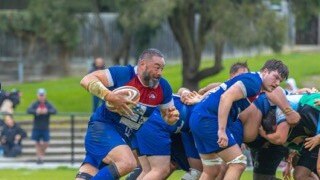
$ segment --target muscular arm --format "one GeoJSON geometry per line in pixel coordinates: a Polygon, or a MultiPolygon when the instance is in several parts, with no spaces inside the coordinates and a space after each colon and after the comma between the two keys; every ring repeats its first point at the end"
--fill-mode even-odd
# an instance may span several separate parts
{"type": "Polygon", "coordinates": [[[197,92],[201,95],[203,95],[208,91],[220,85],[222,83],[219,82],[217,83],[212,83],[203,88],[202,88],[197,92]]]}
{"type": "Polygon", "coordinates": [[[220,102],[218,110],[218,127],[219,125],[218,134],[218,143],[220,147],[226,147],[228,144],[228,138],[225,131],[226,131],[227,119],[230,112],[231,107],[234,101],[236,101],[245,97],[241,85],[242,87],[242,82],[239,81],[230,87],[227,91],[222,94],[220,98],[220,102]]]}
{"type": "Polygon", "coordinates": [[[240,86],[238,82],[237,83],[233,85],[225,92],[221,95],[219,107],[218,112],[219,130],[221,130],[225,131],[228,116],[233,102],[238,100],[244,98],[244,95],[240,86]]]}
{"type": "Polygon", "coordinates": [[[285,144],[285,143],[287,140],[290,127],[288,123],[285,121],[277,125],[276,132],[270,134],[260,133],[261,136],[265,138],[269,141],[274,144],[281,145],[285,144]]]}
{"type": "Polygon", "coordinates": [[[95,71],[83,77],[83,78],[80,82],[81,86],[94,95],[95,95],[103,100],[107,100],[107,97],[109,93],[110,95],[110,90],[109,90],[105,87],[109,87],[109,81],[106,75],[106,71],[104,70],[97,70],[99,71],[95,71]]]}
{"type": "Polygon", "coordinates": [[[280,87],[277,87],[274,91],[270,92],[266,92],[267,95],[269,100],[276,105],[285,113],[287,122],[291,125],[296,125],[299,121],[301,117],[300,116],[296,111],[292,110],[292,109],[288,101],[287,100],[283,91],[280,87]]]}

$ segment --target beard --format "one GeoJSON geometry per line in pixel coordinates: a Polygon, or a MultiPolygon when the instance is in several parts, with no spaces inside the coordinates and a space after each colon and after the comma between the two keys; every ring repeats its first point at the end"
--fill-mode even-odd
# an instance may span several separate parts
{"type": "Polygon", "coordinates": [[[146,86],[151,87],[149,88],[153,88],[158,85],[159,81],[160,78],[152,78],[150,74],[146,69],[142,74],[142,78],[146,86]]]}

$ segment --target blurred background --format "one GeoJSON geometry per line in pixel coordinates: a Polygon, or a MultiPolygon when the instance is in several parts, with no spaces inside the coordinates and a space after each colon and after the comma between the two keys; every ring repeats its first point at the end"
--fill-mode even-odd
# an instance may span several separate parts
{"type": "MultiPolygon", "coordinates": [[[[19,122],[28,134],[23,146],[22,156],[14,159],[0,158],[0,163],[18,163],[35,162],[35,152],[30,136],[33,116],[26,114],[27,107],[36,99],[37,88],[45,88],[49,99],[59,112],[51,119],[52,140],[47,153],[46,162],[70,164],[77,167],[83,158],[83,136],[86,129],[86,124],[92,110],[91,96],[79,86],[79,80],[91,70],[94,59],[101,56],[106,66],[115,65],[135,64],[140,53],[145,49],[150,47],[157,48],[165,54],[167,65],[163,74],[169,81],[175,91],[182,86],[196,90],[211,82],[220,82],[228,78],[228,70],[231,64],[238,61],[247,61],[251,70],[257,71],[267,59],[274,58],[283,60],[290,67],[290,77],[294,78],[298,87],[320,87],[320,0],[171,0],[153,0],[149,1],[133,0],[90,0],[0,0],[0,80],[6,99],[18,93],[18,101],[14,98],[14,119],[19,122]]],[[[72,169],[63,179],[75,174],[76,170],[72,169]]]]}

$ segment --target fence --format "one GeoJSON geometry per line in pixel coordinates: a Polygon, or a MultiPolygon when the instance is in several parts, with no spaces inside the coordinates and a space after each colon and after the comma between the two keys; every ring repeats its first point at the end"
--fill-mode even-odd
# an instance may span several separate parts
{"type": "MultiPolygon", "coordinates": [[[[70,163],[71,165],[82,162],[85,153],[84,146],[84,138],[87,126],[87,123],[89,118],[89,114],[85,113],[61,113],[52,116],[50,122],[50,133],[51,137],[49,145],[43,162],[62,163],[70,163]]],[[[33,121],[33,116],[21,113],[19,113],[14,115],[15,121],[20,124],[21,127],[27,131],[28,137],[22,141],[23,146],[22,155],[18,157],[13,158],[0,157],[0,163],[35,162],[37,160],[35,147],[34,146],[35,142],[31,140],[32,125],[33,121]]]]}

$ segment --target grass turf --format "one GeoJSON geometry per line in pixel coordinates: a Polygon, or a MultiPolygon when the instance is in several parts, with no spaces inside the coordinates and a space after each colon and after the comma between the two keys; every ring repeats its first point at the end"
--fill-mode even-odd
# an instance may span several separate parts
{"type": "MultiPolygon", "coordinates": [[[[55,169],[34,169],[36,170],[28,169],[0,169],[0,180],[57,180],[70,179],[74,179],[76,172],[77,174],[77,169],[68,168],[62,167],[55,169]]],[[[178,170],[180,171],[176,171],[167,179],[170,180],[180,180],[182,175],[184,174],[184,171],[178,170]]],[[[246,170],[242,175],[241,180],[251,180],[252,178],[252,170],[246,170]]],[[[277,177],[282,178],[281,173],[279,170],[277,173],[277,177]]],[[[120,178],[123,179],[125,178],[120,178]]]]}

